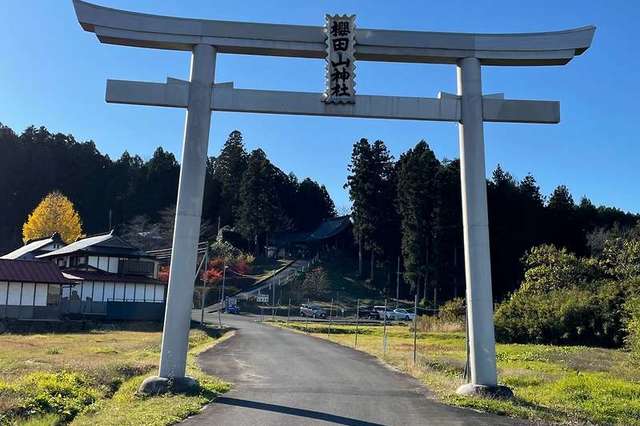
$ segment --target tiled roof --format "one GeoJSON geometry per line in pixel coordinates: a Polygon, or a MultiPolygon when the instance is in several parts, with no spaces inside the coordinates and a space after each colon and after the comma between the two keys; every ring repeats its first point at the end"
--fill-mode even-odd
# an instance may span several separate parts
{"type": "Polygon", "coordinates": [[[47,258],[79,252],[98,255],[103,255],[139,257],[146,256],[142,251],[128,243],[123,239],[115,235],[110,233],[84,238],[57,250],[38,256],[36,258],[47,258]]]}
{"type": "Polygon", "coordinates": [[[0,281],[27,282],[61,284],[70,284],[71,282],[63,276],[58,266],[51,262],[47,261],[19,260],[0,259],[0,281]]]}
{"type": "Polygon", "coordinates": [[[343,216],[324,220],[316,229],[311,232],[287,232],[276,234],[272,239],[272,243],[275,245],[283,245],[295,243],[301,243],[324,240],[335,236],[339,234],[351,225],[350,217],[347,215],[343,216]]]}
{"type": "Polygon", "coordinates": [[[344,216],[325,220],[309,235],[309,240],[321,240],[330,238],[340,233],[351,225],[351,221],[348,215],[344,216]]]}
{"type": "Polygon", "coordinates": [[[18,259],[47,245],[56,242],[62,243],[62,241],[56,233],[52,236],[30,241],[23,246],[1,257],[0,259],[18,259]]]}
{"type": "Polygon", "coordinates": [[[149,284],[166,284],[159,280],[145,276],[135,275],[115,274],[97,270],[93,270],[65,269],[63,275],[67,278],[74,281],[91,281],[114,282],[149,284]]]}

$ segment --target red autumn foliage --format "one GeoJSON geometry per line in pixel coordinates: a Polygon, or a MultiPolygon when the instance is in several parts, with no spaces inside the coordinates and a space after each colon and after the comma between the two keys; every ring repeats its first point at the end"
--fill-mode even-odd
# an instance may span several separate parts
{"type": "Polygon", "coordinates": [[[161,266],[159,269],[158,275],[158,279],[163,282],[168,282],[169,278],[169,266],[161,266]]]}
{"type": "Polygon", "coordinates": [[[211,267],[211,262],[210,262],[207,269],[203,271],[200,278],[208,284],[212,284],[217,282],[221,280],[223,276],[222,270],[211,267]]]}
{"type": "Polygon", "coordinates": [[[237,273],[244,275],[248,274],[250,271],[250,267],[247,263],[245,259],[239,259],[234,263],[233,268],[237,273]]]}
{"type": "MultiPolygon", "coordinates": [[[[210,260],[205,270],[201,274],[201,279],[208,284],[214,284],[220,282],[223,277],[223,270],[225,263],[224,259],[220,257],[210,260]]],[[[231,261],[228,265],[235,273],[244,275],[249,273],[251,269],[245,258],[240,257],[231,261]]],[[[168,282],[170,269],[169,266],[161,266],[158,275],[158,279],[164,282],[168,282]]]]}

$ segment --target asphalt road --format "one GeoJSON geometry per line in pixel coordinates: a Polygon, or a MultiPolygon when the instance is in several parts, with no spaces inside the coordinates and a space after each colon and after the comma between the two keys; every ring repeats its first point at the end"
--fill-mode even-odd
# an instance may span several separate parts
{"type": "Polygon", "coordinates": [[[369,355],[329,342],[256,322],[254,317],[223,315],[224,324],[237,329],[236,335],[200,355],[199,362],[205,372],[218,376],[232,383],[232,390],[217,399],[199,414],[186,420],[185,425],[253,426],[274,425],[284,426],[295,425],[509,425],[518,423],[511,419],[447,406],[434,401],[427,390],[417,380],[386,367],[369,355]]]}

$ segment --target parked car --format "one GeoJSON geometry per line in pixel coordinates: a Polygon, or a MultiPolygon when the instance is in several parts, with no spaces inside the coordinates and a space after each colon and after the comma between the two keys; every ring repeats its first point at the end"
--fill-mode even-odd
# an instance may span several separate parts
{"type": "Polygon", "coordinates": [[[412,321],[416,315],[412,312],[410,312],[405,309],[399,308],[397,308],[392,311],[394,319],[396,320],[403,321],[412,321]]]}
{"type": "Polygon", "coordinates": [[[382,319],[391,320],[395,319],[395,316],[393,312],[389,307],[384,308],[386,307],[383,305],[379,306],[374,306],[373,309],[376,313],[377,315],[377,319],[382,320],[382,319]]]}
{"type": "Polygon", "coordinates": [[[359,311],[359,315],[358,315],[360,319],[380,319],[378,312],[371,307],[369,306],[360,306],[359,311]]]}
{"type": "Polygon", "coordinates": [[[300,316],[304,317],[321,318],[326,318],[327,315],[325,310],[316,305],[304,304],[300,306],[300,316]]]}

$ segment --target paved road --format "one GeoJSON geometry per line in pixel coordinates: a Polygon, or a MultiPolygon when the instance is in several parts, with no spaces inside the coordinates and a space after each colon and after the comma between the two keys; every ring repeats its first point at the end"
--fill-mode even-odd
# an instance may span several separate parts
{"type": "Polygon", "coordinates": [[[357,351],[312,337],[255,322],[254,318],[224,315],[224,323],[237,329],[236,335],[200,355],[199,362],[205,372],[221,377],[234,384],[232,390],[216,400],[200,414],[185,421],[184,425],[251,426],[276,425],[280,426],[299,425],[509,425],[517,423],[510,419],[447,406],[430,399],[429,392],[414,379],[385,367],[372,357],[357,351]]]}

